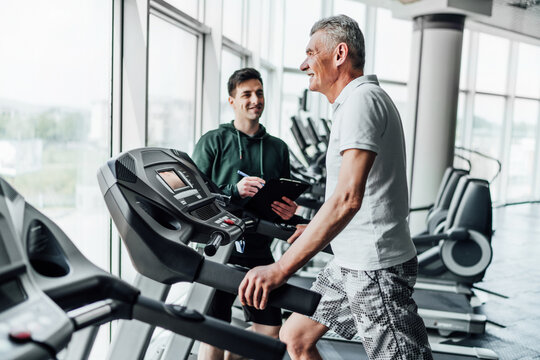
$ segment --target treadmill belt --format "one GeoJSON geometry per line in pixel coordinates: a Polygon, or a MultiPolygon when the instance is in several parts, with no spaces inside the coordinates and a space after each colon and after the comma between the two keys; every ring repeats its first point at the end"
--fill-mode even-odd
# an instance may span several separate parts
{"type": "Polygon", "coordinates": [[[413,293],[413,297],[419,308],[433,310],[466,313],[473,313],[472,308],[466,296],[462,294],[450,293],[427,290],[419,289],[415,289],[413,293]]]}
{"type": "MultiPolygon", "coordinates": [[[[321,356],[325,360],[368,360],[368,357],[363,346],[359,343],[354,341],[340,340],[328,340],[322,339],[317,344],[317,348],[321,356]]],[[[457,354],[450,354],[437,352],[433,352],[433,356],[434,360],[445,360],[476,359],[476,357],[457,354]]],[[[289,354],[285,354],[283,360],[290,360],[289,354]]]]}
{"type": "MultiPolygon", "coordinates": [[[[351,342],[342,341],[320,340],[317,344],[317,348],[320,354],[323,359],[334,360],[368,360],[367,355],[362,345],[357,343],[351,342]]],[[[290,360],[289,354],[286,354],[283,360],[290,360]]]]}

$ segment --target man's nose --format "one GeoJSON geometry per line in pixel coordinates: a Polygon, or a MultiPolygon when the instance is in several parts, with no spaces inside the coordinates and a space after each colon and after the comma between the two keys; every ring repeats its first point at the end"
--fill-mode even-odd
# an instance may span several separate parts
{"type": "Polygon", "coordinates": [[[306,71],[309,67],[307,63],[307,58],[301,63],[300,68],[301,71],[306,71]]]}
{"type": "Polygon", "coordinates": [[[256,95],[258,94],[252,94],[250,97],[250,102],[251,102],[256,104],[260,102],[259,96],[256,95]]]}

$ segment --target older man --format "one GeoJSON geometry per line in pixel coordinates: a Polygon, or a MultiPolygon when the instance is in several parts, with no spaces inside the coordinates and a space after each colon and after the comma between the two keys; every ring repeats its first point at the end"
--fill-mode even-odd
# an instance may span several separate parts
{"type": "Polygon", "coordinates": [[[341,15],[323,19],[314,24],[306,51],[307,57],[300,67],[309,77],[309,89],[325,95],[333,106],[334,117],[326,160],[327,172],[326,201],[307,227],[300,227],[288,242],[294,243],[278,262],[267,266],[254,268],[246,276],[239,288],[240,301],[258,308],[265,308],[269,291],[280,285],[320,250],[331,242],[335,257],[319,274],[311,290],[322,293],[322,299],[314,315],[310,318],[295,313],[291,316],[280,331],[280,338],[287,343],[289,353],[293,359],[321,359],[315,343],[330,329],[348,339],[357,334],[362,337],[363,343],[370,359],[432,359],[425,327],[412,297],[417,271],[416,251],[411,239],[407,220],[408,212],[408,198],[404,138],[399,114],[391,99],[379,86],[376,75],[363,75],[365,53],[363,36],[356,22],[347,16],[341,15]]]}

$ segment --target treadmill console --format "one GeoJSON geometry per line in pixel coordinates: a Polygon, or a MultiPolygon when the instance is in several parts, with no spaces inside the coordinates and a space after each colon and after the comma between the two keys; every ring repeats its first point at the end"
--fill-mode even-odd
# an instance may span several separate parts
{"type": "Polygon", "coordinates": [[[219,190],[199,170],[187,154],[177,150],[158,148],[141,148],[125,152],[112,159],[98,171],[98,182],[108,208],[138,272],[157,281],[168,283],[180,281],[192,281],[204,257],[186,245],[190,242],[202,243],[206,244],[205,253],[212,256],[220,245],[226,245],[240,238],[246,227],[242,220],[224,209],[220,200],[219,190]],[[181,274],[173,270],[175,262],[185,263],[185,273],[181,274]],[[160,262],[171,263],[170,269],[159,269],[154,265],[160,262]]]}
{"type": "Polygon", "coordinates": [[[0,178],[0,359],[49,359],[66,346],[74,330],[72,323],[65,313],[40,290],[28,273],[31,266],[24,255],[19,236],[20,232],[16,227],[18,217],[23,215],[24,208],[20,206],[24,201],[10,186],[6,181],[0,178]]]}

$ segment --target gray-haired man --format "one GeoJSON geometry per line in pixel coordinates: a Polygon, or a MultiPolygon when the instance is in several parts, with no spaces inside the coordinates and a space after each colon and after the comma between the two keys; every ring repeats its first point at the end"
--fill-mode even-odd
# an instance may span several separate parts
{"type": "Polygon", "coordinates": [[[280,335],[293,359],[321,359],[315,343],[330,329],[347,338],[352,338],[356,333],[360,336],[370,359],[432,359],[425,326],[417,313],[417,307],[411,296],[417,273],[416,250],[411,240],[407,221],[408,207],[404,137],[399,113],[389,96],[380,88],[376,76],[363,74],[365,53],[363,36],[356,22],[347,16],[341,15],[320,20],[314,24],[306,51],[307,56],[300,68],[310,77],[309,89],[323,93],[333,105],[334,115],[326,161],[327,169],[326,201],[307,227],[300,227],[288,241],[294,243],[278,262],[268,266],[253,268],[246,276],[239,288],[240,301],[260,309],[266,306],[269,291],[281,284],[331,241],[335,257],[320,273],[312,289],[322,294],[322,299],[314,315],[310,318],[294,313],[282,328],[280,335]]]}

